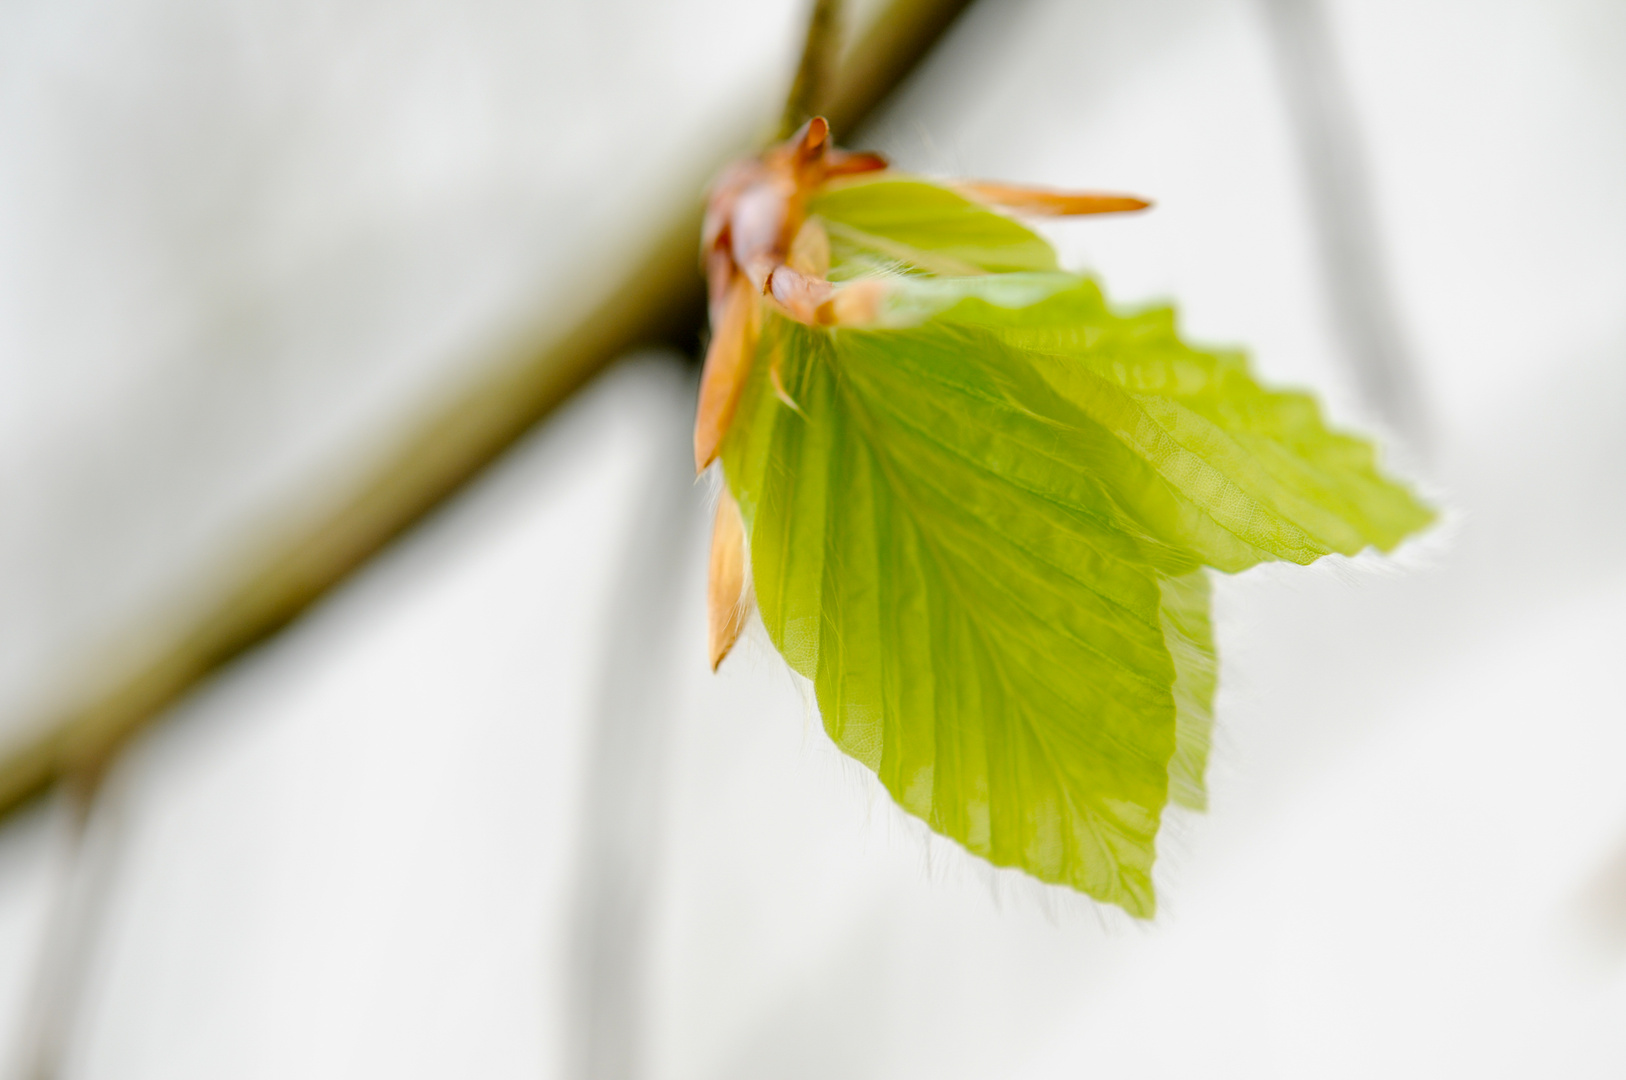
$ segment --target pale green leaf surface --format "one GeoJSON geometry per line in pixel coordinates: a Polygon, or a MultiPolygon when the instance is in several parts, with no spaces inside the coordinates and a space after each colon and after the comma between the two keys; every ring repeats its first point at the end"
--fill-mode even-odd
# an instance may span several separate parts
{"type": "Polygon", "coordinates": [[[1058,473],[1048,491],[1032,489],[998,462],[1008,440],[977,434],[984,416],[976,401],[945,393],[924,396],[935,407],[920,412],[890,335],[814,332],[775,318],[764,340],[800,413],[777,400],[760,359],[724,450],[725,467],[750,531],[753,581],[768,632],[794,668],[814,681],[825,728],[838,745],[874,770],[903,807],[997,864],[1021,867],[1048,881],[1068,884],[1139,914],[1151,914],[1153,845],[1175,746],[1174,665],[1165,646],[1159,573],[1111,522],[1099,487],[1058,473]]]}
{"type": "MultiPolygon", "coordinates": [[[[913,181],[873,181],[828,191],[813,208],[845,229],[925,252],[925,261],[884,268],[891,285],[877,328],[812,329],[771,315],[721,455],[748,528],[754,590],[770,637],[795,669],[813,681],[826,731],[841,748],[875,771],[899,804],[976,854],[1150,916],[1155,838],[1168,800],[1201,809],[1217,674],[1205,566],[1232,571],[1272,558],[1306,563],[1328,552],[1390,547],[1429,521],[1429,512],[1379,471],[1367,442],[1327,430],[1308,396],[1263,390],[1236,354],[1194,351],[1176,338],[1171,312],[1111,313],[1092,282],[1016,256],[1035,233],[939,188],[913,181]],[[999,273],[942,276],[924,264],[941,254],[999,273]],[[774,370],[793,407],[773,387],[774,370]]],[[[832,229],[838,276],[876,273],[875,246],[844,245],[832,229]]]]}
{"type": "Polygon", "coordinates": [[[1206,572],[1199,570],[1184,575],[1162,578],[1162,628],[1175,669],[1174,696],[1177,711],[1175,749],[1169,764],[1170,796],[1176,803],[1191,809],[1206,810],[1207,798],[1204,780],[1211,743],[1213,698],[1217,687],[1217,659],[1214,645],[1210,609],[1210,587],[1206,572]]]}
{"type": "Polygon", "coordinates": [[[1150,534],[1194,550],[1208,565],[1235,571],[1267,558],[1306,563],[1331,552],[1353,554],[1370,545],[1386,552],[1431,521],[1433,514],[1405,489],[1380,474],[1370,442],[1325,428],[1314,400],[1306,394],[1265,390],[1251,378],[1240,353],[1195,351],[1177,338],[1172,309],[1160,308],[1123,318],[1111,313],[1094,282],[1077,278],[1075,287],[1020,310],[972,297],[935,316],[930,323],[948,335],[962,329],[973,342],[988,335],[1026,358],[1047,386],[1113,434],[1162,478],[1180,510],[1173,517],[1159,492],[1137,492],[1127,476],[1116,487],[1123,506],[1150,534]]]}
{"type": "Polygon", "coordinates": [[[861,178],[830,186],[811,201],[808,211],[824,223],[830,236],[834,258],[833,281],[852,276],[843,267],[851,262],[865,269],[877,261],[903,263],[907,268],[942,274],[962,274],[1057,270],[1054,251],[1042,237],[1015,221],[936,184],[888,173],[875,178],[861,178]]]}

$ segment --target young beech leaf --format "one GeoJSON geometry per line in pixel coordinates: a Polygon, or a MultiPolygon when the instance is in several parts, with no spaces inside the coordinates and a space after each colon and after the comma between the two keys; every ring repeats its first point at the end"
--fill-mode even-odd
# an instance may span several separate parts
{"type": "Polygon", "coordinates": [[[883,172],[829,185],[812,199],[808,210],[827,224],[834,258],[831,280],[842,280],[847,263],[862,267],[875,260],[895,260],[928,272],[963,274],[1054,270],[1058,267],[1053,249],[1043,238],[1012,219],[999,215],[949,189],[923,181],[883,172]]]}
{"type": "MultiPolygon", "coordinates": [[[[983,857],[1150,917],[1156,834],[1168,800],[1201,809],[1216,677],[1207,568],[1234,572],[1268,559],[1307,563],[1327,553],[1389,548],[1430,521],[1431,513],[1378,469],[1369,443],[1325,428],[1312,398],[1260,388],[1238,354],[1196,350],[1179,341],[1169,309],[1115,314],[1089,279],[1056,270],[1053,252],[1033,231],[947,188],[878,171],[819,184],[808,201],[806,225],[828,237],[829,316],[799,317],[766,298],[720,446],[725,478],[743,521],[753,592],[770,636],[790,665],[813,682],[826,731],[842,749],[875,771],[900,806],[983,857]],[[863,305],[843,304],[841,289],[865,289],[863,305]]],[[[770,269],[762,290],[777,298],[780,285],[770,269]]],[[[983,185],[1006,199],[1025,190],[983,185]]]]}
{"type": "Polygon", "coordinates": [[[813,681],[827,732],[846,751],[876,771],[900,805],[977,853],[1149,916],[1154,839],[1167,797],[1200,807],[1215,673],[1204,564],[1238,568],[1271,556],[1293,558],[1392,542],[1428,519],[1424,509],[1373,471],[1360,443],[1325,431],[1304,398],[1262,392],[1235,361],[1180,347],[1162,319],[1118,319],[1097,303],[1094,287],[1080,280],[1074,292],[992,320],[974,299],[909,329],[820,329],[770,317],[723,453],[725,474],[747,524],[756,597],[771,638],[794,668],[813,681]],[[1065,304],[1077,337],[1070,351],[1031,348],[1022,337],[1057,327],[1053,305],[1065,304]],[[775,369],[794,410],[769,385],[775,369]]]}
{"type": "Polygon", "coordinates": [[[1212,635],[1209,582],[1204,571],[1198,570],[1178,577],[1162,577],[1162,627],[1175,669],[1176,740],[1174,754],[1169,763],[1170,797],[1180,805],[1196,810],[1206,809],[1207,801],[1204,779],[1211,740],[1212,706],[1217,680],[1217,660],[1212,635]]]}

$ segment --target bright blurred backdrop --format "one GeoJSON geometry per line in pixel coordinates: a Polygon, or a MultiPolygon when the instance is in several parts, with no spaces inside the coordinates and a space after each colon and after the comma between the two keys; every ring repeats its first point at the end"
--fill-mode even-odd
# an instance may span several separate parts
{"type": "MultiPolygon", "coordinates": [[[[1359,209],[1360,264],[1411,378],[1416,427],[1389,440],[1390,460],[1448,509],[1446,525],[1398,558],[1252,572],[1218,583],[1222,682],[1210,813],[1173,820],[1161,856],[1162,914],[1145,926],[986,866],[929,837],[824,740],[806,694],[756,631],[716,677],[705,670],[702,599],[708,490],[687,477],[692,361],[663,351],[630,355],[296,625],[209,680],[123,755],[77,841],[65,800],[44,799],[0,828],[0,1054],[24,1063],[46,1042],[61,1077],[645,1076],[654,1078],[1619,1077],[1626,1070],[1626,701],[1617,689],[1626,646],[1626,74],[1626,6],[1603,0],[977,0],[902,91],[850,141],[918,170],[1135,191],[1158,200],[1152,214],[1059,226],[1064,262],[1096,271],[1119,302],[1177,301],[1188,338],[1247,346],[1269,380],[1314,388],[1345,425],[1404,428],[1366,396],[1329,214],[1359,209]],[[1294,67],[1292,25],[1308,9],[1325,16],[1320,71],[1294,67]],[[1329,181],[1316,125],[1337,121],[1346,155],[1329,181]]],[[[805,13],[796,1],[22,1],[0,8],[0,737],[73,688],[111,638],[201,603],[238,560],[358,475],[397,431],[526,329],[591,303],[717,161],[777,115],[805,13]]]]}

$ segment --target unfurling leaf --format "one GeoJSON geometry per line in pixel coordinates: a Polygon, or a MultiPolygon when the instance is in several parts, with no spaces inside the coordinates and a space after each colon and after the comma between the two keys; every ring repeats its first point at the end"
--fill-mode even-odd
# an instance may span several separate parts
{"type": "Polygon", "coordinates": [[[900,806],[977,854],[1148,916],[1156,909],[1151,876],[1160,819],[1169,800],[1201,809],[1216,671],[1205,567],[1234,572],[1268,559],[1307,563],[1327,553],[1389,548],[1430,521],[1430,512],[1378,470],[1370,444],[1326,429],[1310,397],[1260,388],[1238,354],[1196,350],[1179,341],[1169,309],[1115,314],[1089,279],[1056,270],[1052,249],[1032,231],[946,187],[883,172],[824,184],[808,200],[805,227],[828,236],[830,311],[859,311],[861,320],[793,318],[769,298],[720,451],[727,483],[744,519],[754,592],[770,637],[793,668],[813,681],[825,729],[842,749],[875,771],[900,806]]]}

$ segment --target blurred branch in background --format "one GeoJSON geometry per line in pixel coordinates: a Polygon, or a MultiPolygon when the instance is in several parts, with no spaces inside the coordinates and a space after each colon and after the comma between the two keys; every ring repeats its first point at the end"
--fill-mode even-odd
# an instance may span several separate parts
{"type": "Polygon", "coordinates": [[[80,1004],[84,999],[84,981],[106,923],[107,907],[120,867],[122,814],[107,811],[108,798],[102,793],[102,775],[72,777],[55,789],[56,804],[52,809],[62,821],[62,842],[56,851],[53,869],[53,901],[34,962],[25,1015],[15,1056],[4,1063],[8,1080],[53,1080],[62,1074],[80,1004]],[[98,810],[94,825],[91,818],[93,806],[98,810]]]}
{"type": "MultiPolygon", "coordinates": [[[[86,659],[78,704],[16,728],[28,733],[0,759],[0,816],[9,813],[62,777],[98,773],[125,742],[205,677],[284,627],[460,488],[613,359],[640,343],[666,341],[691,349],[703,319],[703,297],[695,253],[701,207],[695,201],[654,234],[646,251],[628,264],[604,302],[587,309],[573,325],[546,327],[531,340],[517,343],[485,376],[400,439],[366,480],[326,515],[261,556],[212,602],[188,618],[160,612],[132,631],[124,655],[138,658],[110,666],[86,659]]],[[[893,0],[848,51],[824,110],[839,131],[849,131],[902,80],[967,4],[968,0],[893,0]]]]}
{"type": "Polygon", "coordinates": [[[1360,132],[1322,0],[1261,0],[1310,201],[1311,227],[1321,249],[1320,260],[1336,332],[1359,394],[1376,415],[1420,451],[1428,444],[1427,408],[1395,304],[1394,289],[1388,275],[1360,132]]]}
{"type": "Polygon", "coordinates": [[[787,137],[818,112],[820,107],[829,96],[840,57],[845,21],[842,0],[814,0],[798,68],[788,95],[778,133],[781,139],[787,137]]]}
{"type": "Polygon", "coordinates": [[[646,997],[654,905],[660,862],[670,711],[661,700],[677,656],[689,655],[674,645],[678,617],[688,611],[682,604],[685,561],[701,550],[709,515],[697,515],[689,453],[689,424],[673,423],[661,439],[673,452],[658,460],[643,482],[638,514],[608,606],[609,647],[589,725],[590,748],[585,778],[575,908],[571,913],[572,966],[569,970],[566,1076],[595,1080],[627,1080],[647,1073],[648,1015],[646,997]]]}

